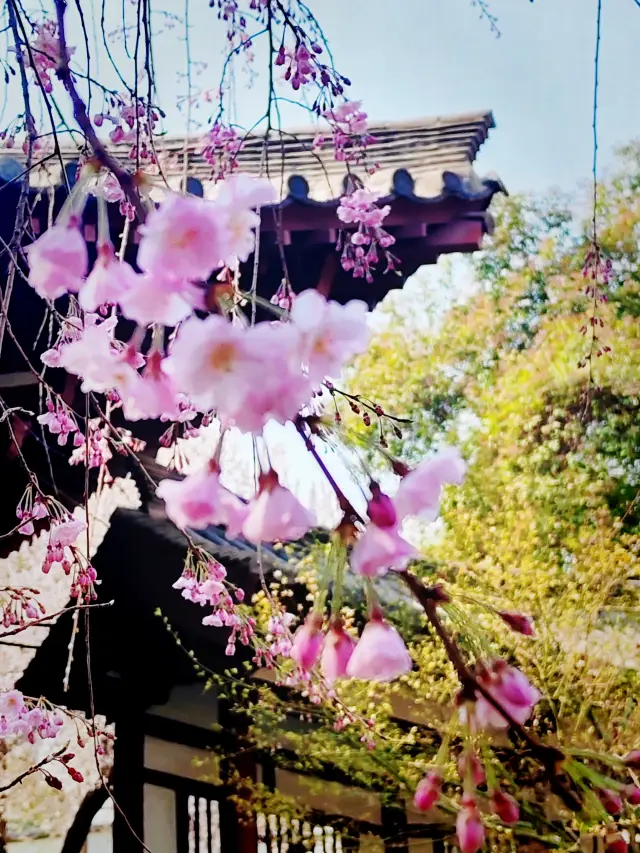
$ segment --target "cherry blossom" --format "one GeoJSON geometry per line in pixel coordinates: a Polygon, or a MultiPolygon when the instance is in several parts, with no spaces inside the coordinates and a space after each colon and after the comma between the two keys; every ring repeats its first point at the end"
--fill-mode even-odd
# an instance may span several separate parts
{"type": "Polygon", "coordinates": [[[179,280],[206,280],[219,265],[227,253],[226,221],[222,208],[214,203],[192,196],[169,194],[159,206],[150,212],[144,225],[140,227],[141,238],[137,258],[138,265],[144,271],[179,280]]]}
{"type": "Polygon", "coordinates": [[[138,381],[127,386],[121,397],[123,411],[127,420],[134,421],[146,418],[160,418],[176,420],[180,417],[180,412],[177,389],[171,377],[165,372],[162,357],[159,352],[154,352],[148,357],[146,365],[138,381]]]}
{"type": "MultiPolygon", "coordinates": [[[[524,674],[518,669],[500,660],[496,660],[481,668],[476,676],[479,682],[516,722],[523,724],[527,721],[541,696],[540,692],[532,686],[524,674]]],[[[477,696],[472,712],[472,722],[478,729],[503,730],[509,728],[509,723],[499,711],[483,696],[477,696]]]]}
{"type": "Polygon", "coordinates": [[[99,307],[107,304],[112,305],[119,304],[127,292],[134,288],[139,278],[129,264],[123,262],[116,258],[113,247],[110,243],[104,243],[98,247],[97,260],[87,278],[80,288],[78,300],[81,307],[86,311],[96,311],[99,307]]]}
{"type": "Polygon", "coordinates": [[[103,392],[115,388],[124,389],[139,378],[135,368],[136,360],[127,357],[127,352],[118,352],[113,345],[113,324],[106,322],[85,327],[80,338],[65,345],[59,356],[59,365],[72,374],[82,377],[82,392],[94,391],[103,392]]]}
{"type": "Polygon", "coordinates": [[[236,173],[220,184],[220,190],[215,202],[224,216],[227,232],[227,243],[223,257],[224,263],[231,263],[234,257],[241,261],[246,261],[255,248],[255,230],[260,224],[260,217],[253,209],[275,202],[277,195],[271,183],[265,179],[255,178],[244,173],[236,173]]]}
{"type": "Polygon", "coordinates": [[[120,292],[119,302],[124,316],[144,326],[152,324],[175,326],[193,313],[194,308],[204,308],[203,291],[187,279],[173,276],[160,271],[130,277],[130,286],[120,292]]]}
{"type": "MultiPolygon", "coordinates": [[[[53,91],[53,82],[51,78],[51,73],[57,71],[61,58],[60,44],[56,22],[52,20],[47,19],[34,25],[35,38],[31,40],[29,49],[23,47],[22,56],[25,67],[31,68],[44,91],[49,94],[53,91]]],[[[75,52],[75,47],[67,47],[67,54],[70,58],[75,52]]]]}
{"type": "Polygon", "coordinates": [[[353,548],[350,559],[351,569],[356,573],[366,577],[376,577],[384,574],[390,569],[404,569],[409,561],[416,555],[415,549],[400,535],[396,526],[383,527],[370,523],[359,537],[353,548]]]}
{"type": "Polygon", "coordinates": [[[71,220],[67,225],[57,224],[46,230],[36,241],[25,248],[29,264],[28,282],[40,296],[46,299],[53,300],[69,292],[77,292],[81,287],[88,270],[88,255],[85,241],[75,221],[71,220]]]}
{"type": "Polygon", "coordinates": [[[68,407],[57,397],[55,405],[51,399],[46,400],[47,412],[37,417],[38,422],[49,429],[51,433],[58,436],[58,445],[63,446],[67,443],[68,437],[74,433],[78,434],[78,426],[74,416],[68,407]]]}
{"type": "Polygon", "coordinates": [[[316,613],[310,613],[303,624],[295,632],[289,656],[293,659],[304,672],[308,672],[315,665],[319,658],[324,640],[324,635],[322,631],[322,617],[316,613]]]}
{"type": "Polygon", "coordinates": [[[217,181],[227,177],[234,172],[237,167],[237,158],[242,146],[242,139],[234,128],[215,122],[202,140],[201,155],[212,169],[212,177],[217,181]]]}
{"type": "Polygon", "coordinates": [[[381,614],[375,612],[367,623],[347,665],[346,672],[349,677],[382,682],[390,682],[412,670],[412,661],[405,644],[397,630],[382,618],[381,614]]]}
{"type": "Polygon", "coordinates": [[[259,494],[251,501],[242,529],[244,536],[253,543],[294,540],[303,537],[315,523],[315,516],[307,510],[290,491],[281,485],[275,472],[271,471],[261,477],[259,494]]]}
{"type": "Polygon", "coordinates": [[[462,807],[458,814],[456,821],[456,829],[459,845],[462,853],[476,853],[483,845],[485,836],[483,823],[476,802],[474,798],[464,794],[462,802],[462,807]]]}
{"type": "Polygon", "coordinates": [[[367,325],[366,316],[368,311],[366,303],[358,300],[352,300],[343,306],[333,301],[328,301],[315,290],[309,288],[297,297],[291,310],[291,318],[293,323],[300,332],[302,362],[306,364],[311,380],[316,382],[327,376],[335,376],[339,374],[346,361],[365,349],[370,339],[370,331],[367,325]]]}
{"type": "Polygon", "coordinates": [[[345,631],[341,620],[337,619],[333,623],[327,633],[322,650],[320,665],[323,677],[328,684],[332,684],[337,679],[347,676],[347,666],[356,645],[355,639],[345,631]]]}
{"type": "Polygon", "coordinates": [[[429,811],[438,801],[441,795],[442,779],[442,775],[438,770],[428,772],[425,777],[421,780],[416,789],[413,802],[417,809],[424,812],[429,811]]]}
{"type": "Polygon", "coordinates": [[[211,524],[226,524],[228,535],[233,538],[239,534],[247,512],[245,505],[239,499],[220,484],[217,466],[211,465],[207,468],[180,480],[165,479],[160,482],[157,489],[157,496],[164,500],[167,514],[176,525],[183,529],[187,528],[202,529],[211,524]]]}
{"type": "Polygon", "coordinates": [[[415,515],[427,521],[434,521],[438,516],[442,489],[445,484],[462,484],[467,467],[457,449],[445,449],[429,460],[422,463],[404,476],[394,497],[394,503],[400,518],[410,515],[415,515]]]}

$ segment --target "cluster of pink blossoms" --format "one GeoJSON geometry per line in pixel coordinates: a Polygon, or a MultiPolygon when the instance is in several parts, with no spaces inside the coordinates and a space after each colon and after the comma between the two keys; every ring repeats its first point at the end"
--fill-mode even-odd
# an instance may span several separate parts
{"type": "Polygon", "coordinates": [[[375,203],[381,195],[365,188],[359,188],[341,198],[337,211],[338,218],[347,225],[358,225],[355,232],[342,232],[341,238],[344,242],[341,257],[341,266],[347,271],[351,271],[356,278],[365,278],[370,284],[373,280],[372,272],[379,260],[380,250],[386,261],[385,273],[393,269],[397,260],[388,250],[395,242],[395,238],[382,227],[382,223],[390,211],[390,206],[376,207],[375,203]]]}
{"type": "MultiPolygon", "coordinates": [[[[32,69],[38,83],[47,95],[53,91],[53,83],[50,75],[55,72],[59,65],[61,58],[60,44],[58,35],[57,24],[52,20],[45,20],[33,26],[34,36],[27,47],[22,48],[22,57],[25,67],[32,69]]],[[[67,49],[68,56],[72,56],[76,49],[72,47],[67,49]]]]}
{"type": "Polygon", "coordinates": [[[213,608],[213,612],[203,618],[202,624],[207,626],[231,628],[231,632],[227,642],[226,654],[232,657],[235,653],[237,640],[246,646],[250,643],[255,631],[256,624],[254,619],[239,611],[237,604],[244,600],[244,592],[240,589],[235,589],[235,601],[225,580],[227,575],[226,570],[219,562],[207,556],[203,559],[188,559],[182,576],[173,584],[173,588],[181,590],[182,597],[191,602],[213,608]]]}
{"type": "Polygon", "coordinates": [[[212,176],[215,181],[220,181],[235,172],[237,168],[237,158],[243,144],[243,139],[233,127],[224,125],[216,121],[203,138],[200,153],[204,160],[212,168],[212,176]]]}
{"type": "Polygon", "coordinates": [[[20,691],[16,690],[0,692],[0,737],[14,736],[27,739],[30,743],[35,743],[37,737],[44,739],[54,739],[64,723],[63,715],[58,712],[36,704],[26,699],[20,691]]]}
{"type": "Polygon", "coordinates": [[[5,587],[0,589],[0,623],[4,628],[23,627],[29,622],[40,619],[45,613],[45,609],[38,599],[39,590],[28,587],[5,587]]]}
{"type": "MultiPolygon", "coordinates": [[[[368,114],[362,110],[362,103],[358,101],[346,101],[341,104],[324,111],[323,116],[331,126],[333,152],[336,160],[354,165],[358,165],[365,160],[367,147],[375,142],[375,138],[368,132],[368,114]]],[[[312,147],[316,150],[323,147],[326,140],[322,134],[317,134],[312,147]]],[[[377,167],[373,165],[367,170],[371,173],[376,171],[377,167]]]]}
{"type": "Polygon", "coordinates": [[[152,139],[160,117],[157,109],[148,104],[142,99],[135,99],[129,94],[110,95],[110,101],[103,111],[94,115],[93,122],[96,127],[102,127],[105,121],[114,126],[109,133],[109,140],[114,144],[128,144],[130,148],[128,153],[129,159],[152,165],[157,162],[152,143],[152,139]]]}
{"type": "Polygon", "coordinates": [[[73,443],[76,448],[83,443],[84,437],[80,431],[74,415],[67,405],[57,397],[54,403],[49,396],[46,401],[46,413],[38,416],[37,421],[42,425],[47,427],[53,435],[57,435],[57,441],[60,446],[66,445],[69,436],[73,435],[73,443]]]}
{"type": "Polygon", "coordinates": [[[384,619],[381,610],[375,608],[358,641],[346,631],[340,618],[333,619],[325,635],[322,614],[312,611],[294,635],[289,655],[296,663],[302,675],[307,674],[318,664],[325,683],[331,686],[338,678],[354,678],[372,681],[390,682],[412,670],[412,659],[402,638],[395,628],[384,619]]]}

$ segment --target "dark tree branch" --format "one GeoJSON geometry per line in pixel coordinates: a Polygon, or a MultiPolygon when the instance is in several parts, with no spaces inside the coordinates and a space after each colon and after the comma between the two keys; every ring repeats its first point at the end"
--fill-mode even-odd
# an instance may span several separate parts
{"type": "Polygon", "coordinates": [[[72,102],[74,117],[85,136],[93,151],[95,157],[100,164],[112,172],[118,181],[127,199],[133,207],[140,222],[145,220],[147,211],[142,201],[132,173],[123,168],[109,152],[97,135],[88,115],[86,107],[77,90],[69,65],[69,58],[67,46],[64,18],[67,6],[66,0],[55,0],[56,11],[60,49],[60,61],[56,73],[58,78],[63,84],[72,102]]]}
{"type": "Polygon", "coordinates": [[[94,818],[109,798],[108,785],[111,779],[105,779],[100,786],[88,792],[83,799],[66,834],[61,853],[81,853],[88,837],[94,818]]]}

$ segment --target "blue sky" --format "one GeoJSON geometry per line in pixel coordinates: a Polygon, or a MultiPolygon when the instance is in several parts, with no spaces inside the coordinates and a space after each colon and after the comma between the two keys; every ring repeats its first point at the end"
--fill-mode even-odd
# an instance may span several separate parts
{"type": "MultiPolygon", "coordinates": [[[[311,0],[310,5],[325,29],[339,69],[352,80],[351,97],[362,100],[373,121],[396,120],[492,109],[498,124],[478,158],[478,172],[496,171],[510,190],[544,190],[555,185],[569,191],[590,178],[592,150],[591,131],[596,0],[488,0],[503,34],[498,40],[469,0],[311,0]]],[[[640,7],[635,0],[603,0],[599,129],[602,169],[611,162],[614,147],[640,135],[640,7]]],[[[184,11],[186,0],[164,0],[164,8],[176,16],[175,26],[158,36],[155,51],[161,104],[167,112],[166,130],[181,134],[186,128],[185,116],[175,108],[176,97],[185,91],[185,81],[177,76],[185,69],[184,11]]],[[[216,87],[225,47],[225,27],[205,0],[188,0],[190,48],[193,61],[208,63],[207,71],[193,76],[193,86],[216,87]]],[[[235,102],[237,121],[249,127],[264,111],[266,77],[263,73],[250,90],[246,88],[247,73],[238,69],[235,102]]],[[[87,19],[92,52],[92,73],[108,84],[116,85],[100,46],[99,21],[100,0],[91,0],[95,13],[87,19]]],[[[69,42],[78,46],[74,60],[84,66],[83,43],[73,3],[68,6],[69,42]]],[[[283,106],[283,123],[299,126],[308,122],[304,111],[283,106]]],[[[119,27],[121,4],[108,0],[107,31],[119,27]]],[[[18,86],[14,77],[5,116],[19,111],[18,86]]],[[[159,3],[154,3],[155,30],[162,30],[165,22],[159,3]]],[[[256,71],[264,66],[264,40],[256,45],[256,71]]],[[[113,50],[128,65],[117,45],[113,50]]],[[[131,62],[125,76],[132,78],[131,62]]]]}
{"type": "MultiPolygon", "coordinates": [[[[361,99],[373,120],[398,120],[492,108],[498,125],[479,156],[478,171],[496,171],[511,190],[543,190],[553,185],[569,191],[590,177],[592,150],[591,132],[596,0],[489,0],[503,34],[497,40],[469,0],[316,0],[310,4],[323,25],[339,69],[352,79],[352,96],[361,99]]],[[[603,0],[599,129],[602,168],[610,163],[614,147],[640,135],[640,9],[634,0],[603,0]]],[[[191,45],[193,56],[217,64],[221,48],[218,21],[202,0],[191,0],[191,45]]],[[[250,92],[242,86],[243,74],[238,75],[237,99],[239,114],[250,122],[264,105],[264,90],[258,82],[250,92]]],[[[305,118],[287,111],[284,118],[299,125],[305,118]]],[[[180,120],[172,117],[171,130],[180,129],[180,120]]],[[[166,78],[167,89],[176,84],[166,78]]]]}

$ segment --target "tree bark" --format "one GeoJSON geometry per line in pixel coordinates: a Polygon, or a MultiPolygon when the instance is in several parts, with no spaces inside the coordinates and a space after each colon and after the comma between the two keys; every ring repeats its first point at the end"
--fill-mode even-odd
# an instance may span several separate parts
{"type": "Polygon", "coordinates": [[[61,853],[81,853],[88,836],[94,818],[108,799],[108,792],[105,784],[87,793],[81,803],[65,838],[61,853]]]}

